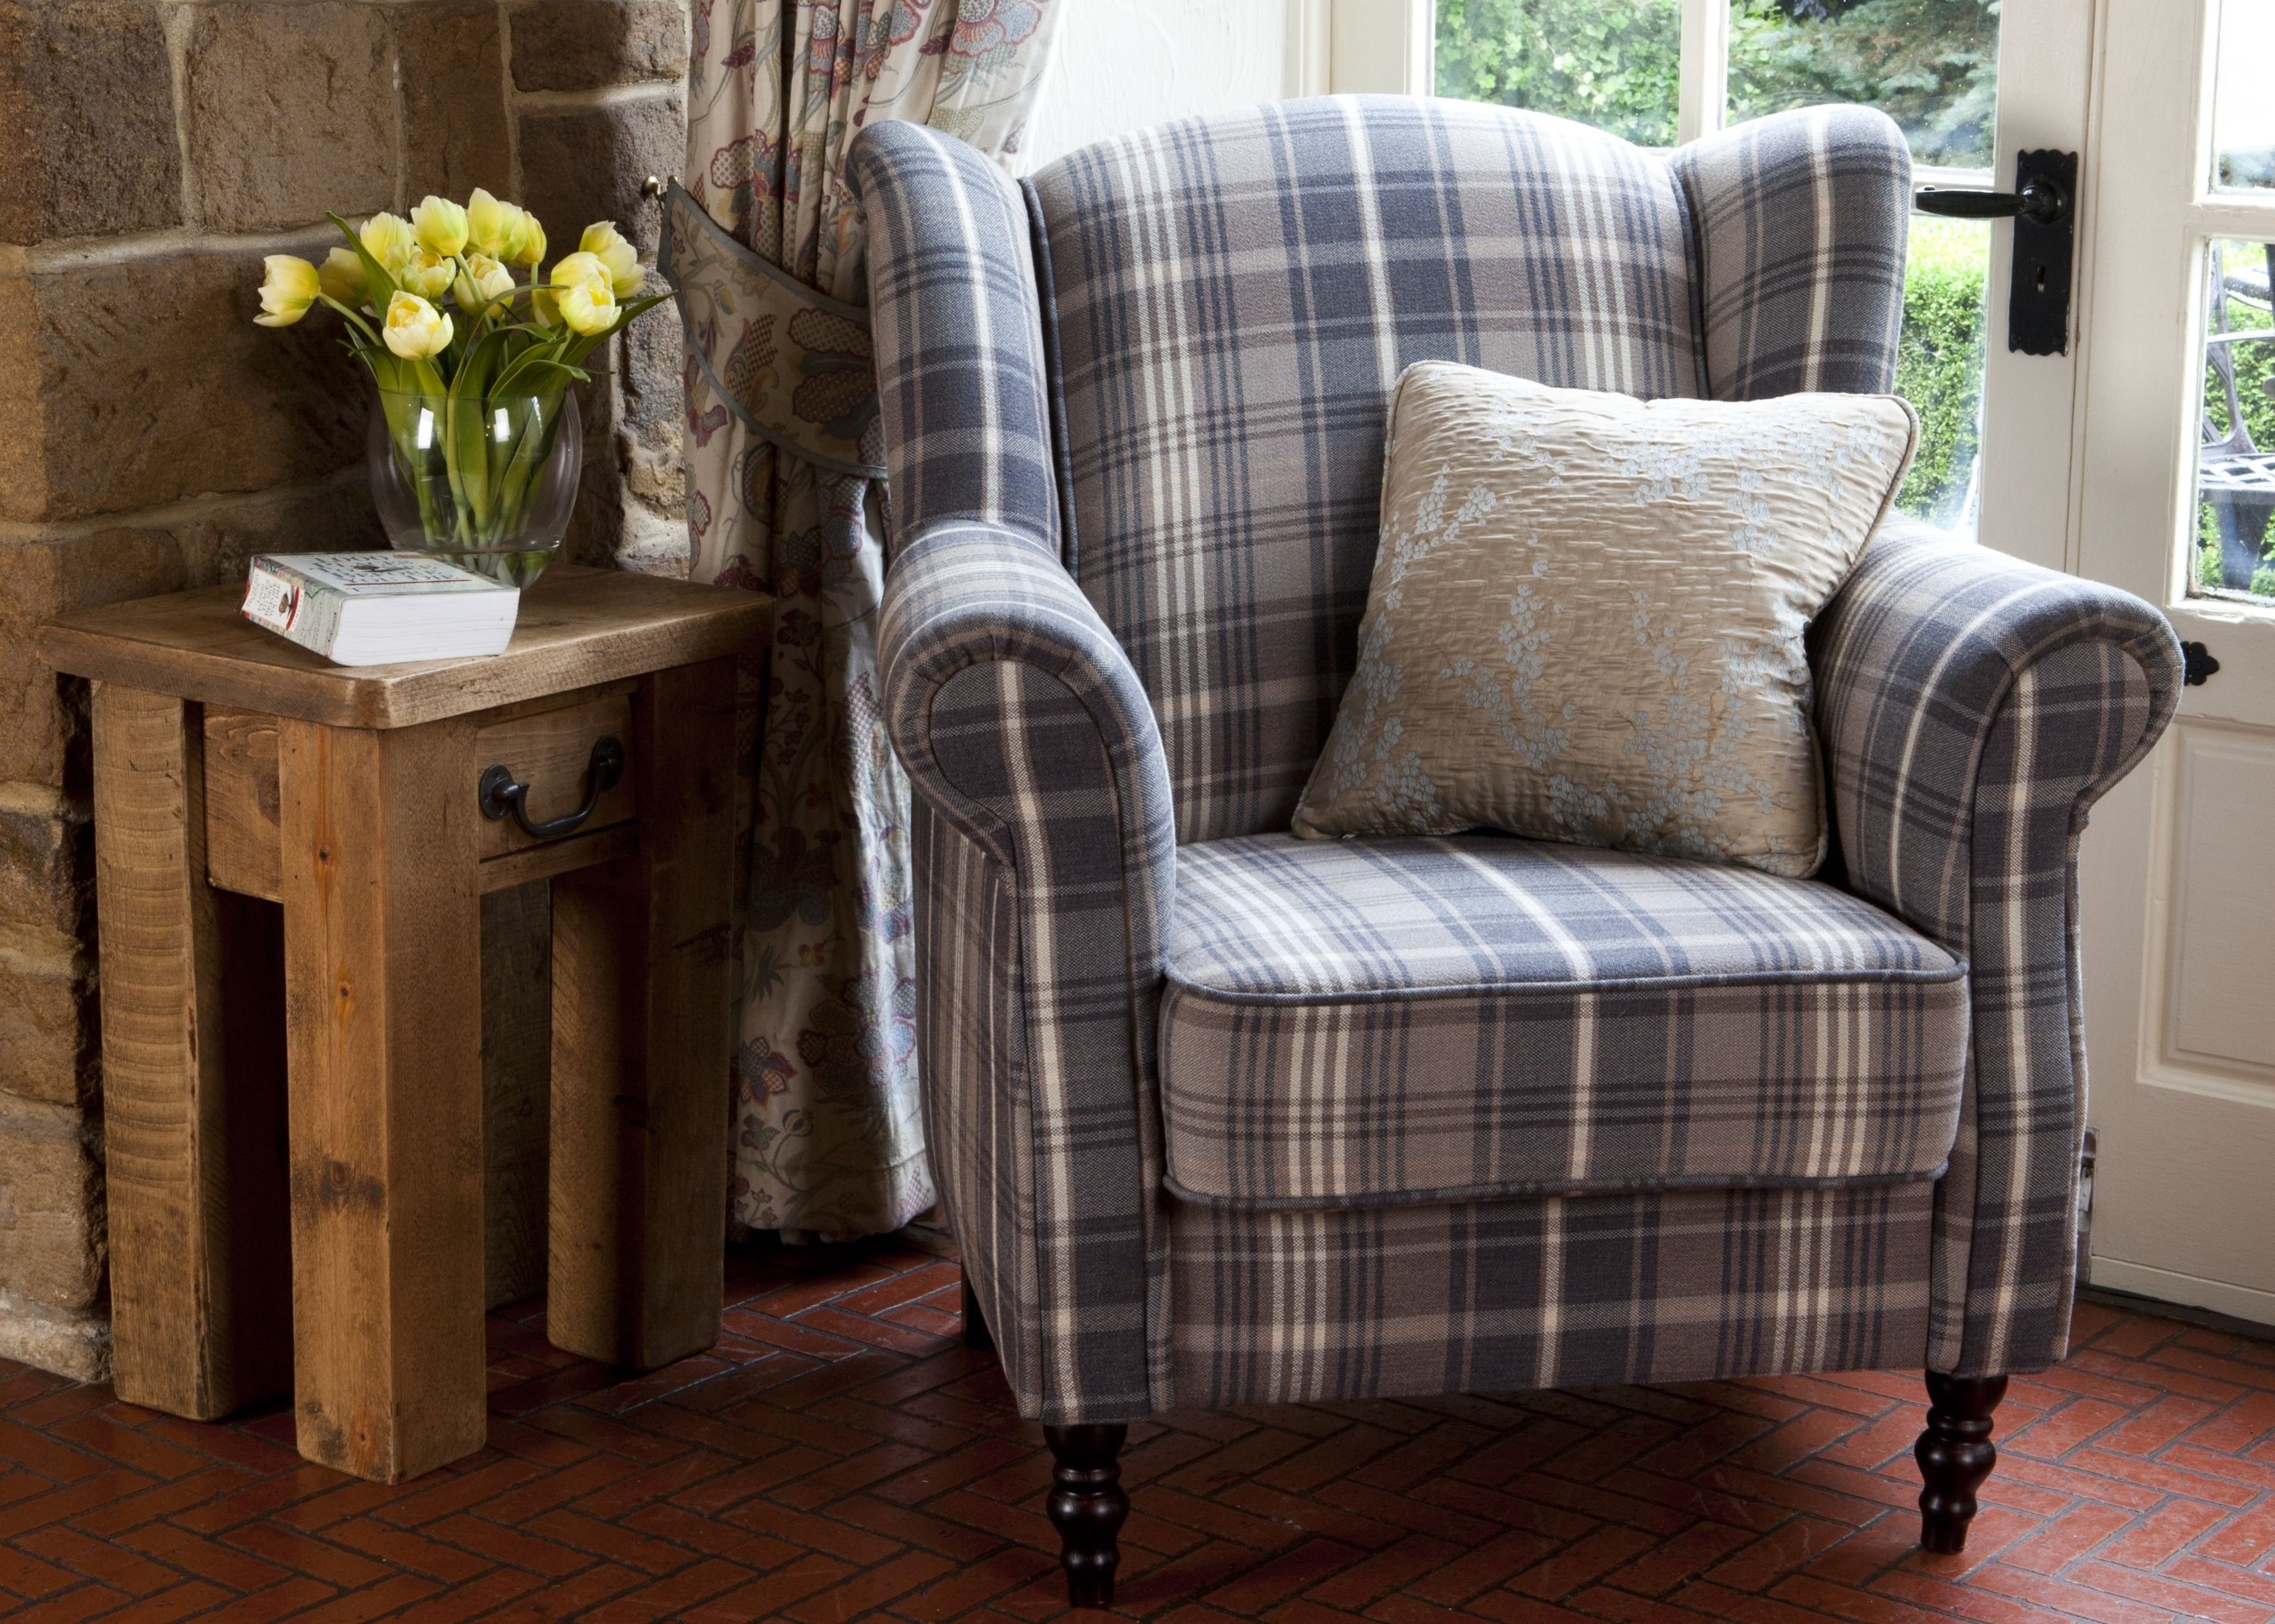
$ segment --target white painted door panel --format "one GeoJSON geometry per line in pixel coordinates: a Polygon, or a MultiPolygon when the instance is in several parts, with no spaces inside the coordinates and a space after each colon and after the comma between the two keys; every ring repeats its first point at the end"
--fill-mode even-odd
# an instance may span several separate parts
{"type": "MultiPolygon", "coordinates": [[[[2103,805],[2085,846],[2083,898],[2092,1110],[2101,1142],[2090,1270],[2095,1282],[2275,1323],[2275,601],[2205,594],[2197,474],[2204,418],[2210,254],[2215,243],[2275,242],[2275,191],[2215,185],[2212,90],[2222,29],[2221,0],[2105,0],[2101,16],[2095,151],[2087,195],[2091,292],[2085,333],[2076,568],[2163,605],[2182,637],[2205,644],[2222,667],[2205,685],[2185,689],[2180,717],[2151,760],[2103,805]]],[[[2227,0],[2228,18],[2265,28],[2275,0],[2227,0]]],[[[2230,299],[2226,314],[2250,318],[2249,302],[2230,299]]],[[[2239,82],[2265,86],[2267,64],[2239,82]]]]}

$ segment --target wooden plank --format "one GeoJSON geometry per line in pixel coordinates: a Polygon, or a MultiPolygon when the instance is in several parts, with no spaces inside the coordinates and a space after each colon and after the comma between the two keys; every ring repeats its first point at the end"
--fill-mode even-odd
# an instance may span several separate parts
{"type": "Polygon", "coordinates": [[[483,1004],[482,1033],[484,1184],[485,1306],[493,1307],[533,1296],[544,1291],[546,1270],[547,1166],[549,1132],[551,888],[539,882],[489,894],[482,899],[483,1004]]]}
{"type": "Polygon", "coordinates": [[[396,1482],[478,1450],[485,1440],[479,900],[475,882],[478,813],[468,793],[472,724],[456,720],[390,733],[285,721],[278,729],[289,1029],[296,1413],[300,1452],[314,1461],[373,1480],[396,1482]]]}
{"type": "MultiPolygon", "coordinates": [[[[280,1289],[232,1249],[233,1211],[250,1222],[276,1216],[274,1169],[263,1179],[257,1142],[230,1136],[232,1079],[220,969],[227,943],[205,872],[203,751],[196,709],[172,697],[98,682],[92,702],[99,932],[101,954],[106,1147],[116,1387],[124,1399],[196,1419],[214,1419],[281,1389],[287,1366],[280,1289]]],[[[254,1039],[247,1039],[243,1105],[257,1126],[261,1081],[254,1039]]]]}
{"type": "MultiPolygon", "coordinates": [[[[589,762],[595,744],[608,736],[628,747],[632,695],[627,691],[501,720],[481,718],[475,745],[475,784],[492,763],[507,766],[531,790],[525,802],[530,817],[541,822],[576,812],[584,805],[589,762]]],[[[631,819],[635,809],[635,773],[628,769],[601,798],[579,832],[595,832],[631,819]]],[[[481,853],[485,859],[547,843],[528,835],[511,816],[482,824],[481,853]]]]}
{"type": "Polygon", "coordinates": [[[485,895],[630,856],[637,851],[640,842],[638,824],[624,824],[590,834],[579,834],[485,860],[480,864],[479,887],[485,895]]]}
{"type": "Polygon", "coordinates": [[[275,901],[281,897],[281,864],[278,827],[276,719],[254,712],[208,706],[204,720],[206,798],[206,848],[210,883],[228,891],[275,901]]]}
{"type": "Polygon", "coordinates": [[[387,729],[412,726],[762,647],[771,620],[771,601],[761,594],[631,574],[555,564],[524,594],[513,641],[499,657],[354,668],[337,666],[241,618],[242,586],[228,586],[88,609],[46,623],[38,636],[41,657],[59,670],[236,708],[337,726],[387,729]]]}
{"type": "Polygon", "coordinates": [[[633,857],[556,879],[554,887],[554,1034],[548,1336],[557,1346],[624,1366],[651,1369],[711,1346],[721,1320],[730,1039],[727,875],[731,874],[735,662],[720,659],[659,673],[643,681],[633,710],[632,760],[638,780],[640,848],[633,857]]]}
{"type": "MultiPolygon", "coordinates": [[[[260,1254],[233,1278],[257,1274],[281,1283],[290,1274],[283,1176],[283,1103],[280,872],[275,720],[255,713],[208,706],[204,718],[208,873],[218,897],[228,971],[222,980],[228,1050],[236,1080],[231,1138],[275,1151],[274,1199],[264,1214],[251,1203],[234,1204],[232,1214],[258,1219],[231,1248],[239,1260],[260,1254]],[[247,1056],[268,1062],[255,1102],[247,1100],[247,1056]],[[256,1027],[240,1038],[240,1021],[256,1027]]],[[[544,883],[528,881],[484,896],[483,914],[483,1055],[484,1111],[486,1306],[517,1301],[543,1290],[550,1014],[550,898],[544,883]]],[[[289,1386],[289,1294],[280,1287],[272,1292],[277,1354],[272,1390],[289,1386]]],[[[629,696],[635,683],[587,692],[629,696]]],[[[583,858],[596,862],[619,854],[612,848],[583,858]]],[[[549,702],[540,701],[517,710],[541,712],[549,702]]]]}
{"type": "Polygon", "coordinates": [[[516,720],[569,706],[579,705],[610,696],[630,696],[639,686],[635,678],[569,689],[518,703],[493,707],[482,712],[479,720],[483,726],[516,720]]]}

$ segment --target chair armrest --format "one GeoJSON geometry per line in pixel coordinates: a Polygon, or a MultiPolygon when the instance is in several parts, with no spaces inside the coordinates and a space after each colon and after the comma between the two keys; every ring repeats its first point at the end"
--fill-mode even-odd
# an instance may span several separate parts
{"type": "Polygon", "coordinates": [[[1161,1161],[1154,1048],[1158,986],[1174,883],[1175,829],[1165,758],[1152,708],[1123,651],[1058,559],[1031,537],[997,526],[950,521],[907,537],[886,579],[881,635],[887,728],[922,804],[916,829],[920,1044],[933,1159],[1023,1412],[1053,1424],[1128,1421],[1151,1413],[1156,1365],[1166,1357],[1166,1243],[1155,1222],[1161,1161]]]}
{"type": "Polygon", "coordinates": [[[1112,800],[1117,840],[1160,911],[1146,936],[1156,961],[1173,880],[1175,839],[1165,757],[1153,710],[1126,654],[1065,568],[1033,539],[1000,527],[950,521],[906,540],[886,583],[880,633],[888,723],[897,751],[921,794],[994,859],[1034,876],[1050,855],[1034,842],[1052,821],[1036,803],[1050,794],[1090,790],[1112,800]]]}
{"type": "Polygon", "coordinates": [[[2039,1368],[2065,1350],[2075,1239],[2074,1193],[2085,1078],[2076,938],[2075,853],[2091,805],[2147,754],[2175,712],[2181,683],[2178,642],[2163,615],[2130,593],[2035,567],[1900,518],[1887,522],[1821,621],[1814,673],[1835,844],[1848,888],[1892,912],[1970,962],[1972,1065],[1956,1145],[1938,1196],[1929,1365],[1948,1373],[1975,1374],[2039,1368]]]}
{"type": "Polygon", "coordinates": [[[2177,707],[2181,660],[2176,639],[2163,614],[2130,593],[2035,566],[1896,516],[1885,522],[1821,621],[1815,669],[1817,720],[1827,753],[1835,840],[1848,886],[1959,951],[1968,948],[1971,880],[1964,859],[1989,791],[2003,808],[2018,786],[1996,776],[2000,771],[2024,773],[2031,800],[2013,814],[2060,825],[2066,848],[2093,803],[2148,753],[2177,707]],[[2002,723],[2027,722],[2038,751],[2028,763],[1994,758],[1989,747],[2002,723]],[[2055,673],[2073,678],[2054,692],[2046,680],[2055,673]]]}

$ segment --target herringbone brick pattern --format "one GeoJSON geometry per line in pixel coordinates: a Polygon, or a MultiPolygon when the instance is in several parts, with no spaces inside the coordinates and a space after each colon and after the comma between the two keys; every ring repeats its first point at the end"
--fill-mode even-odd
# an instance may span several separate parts
{"type": "MultiPolygon", "coordinates": [[[[994,1359],[957,1341],[955,1263],[898,1238],[858,1247],[748,1251],[732,1260],[728,1339],[714,1353],[631,1381],[548,1347],[539,1303],[491,1317],[491,1445],[478,1457],[396,1489],[361,1484],[299,1461],[281,1407],[228,1425],[196,1425],[119,1404],[109,1392],[0,1364],[0,1612],[28,1620],[228,1618],[901,1620],[1041,1620],[1061,1611],[1038,1429],[1017,1420],[994,1359]]],[[[2275,1620],[2275,1345],[2086,1307],[2072,1357],[2046,1375],[2017,1380],[2000,1415],[2001,1459],[1965,1558],[1928,1558],[1913,1550],[1918,1377],[1906,1373],[1179,1415],[1133,1431],[1126,1473],[1138,1503],[1124,1533],[1122,1610],[1185,1624],[1253,1617],[1295,1624],[1339,1620],[2275,1620]]]]}

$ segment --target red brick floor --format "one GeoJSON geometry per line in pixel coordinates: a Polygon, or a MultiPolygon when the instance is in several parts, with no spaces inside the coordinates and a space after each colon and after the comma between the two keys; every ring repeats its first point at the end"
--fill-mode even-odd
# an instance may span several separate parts
{"type": "MultiPolygon", "coordinates": [[[[458,1466],[390,1490],[301,1463],[283,1410],[201,1426],[117,1403],[111,1393],[0,1363],[0,1615],[28,1620],[228,1618],[907,1620],[1047,1618],[1061,1611],[1038,1429],[1017,1420],[994,1361],[958,1341],[956,1265],[904,1239],[856,1247],[748,1251],[731,1259],[728,1340],[715,1353],[632,1381],[549,1348],[538,1302],[492,1316],[491,1446],[458,1466]]],[[[2016,1383],[2000,1415],[2002,1457],[1965,1558],[1929,1558],[1913,1549],[1918,1378],[1891,1373],[1187,1414],[1132,1431],[1121,1604],[1127,1613],[1179,1620],[2275,1620],[2275,1344],[2086,1306],[2066,1364],[2016,1383]]]]}

